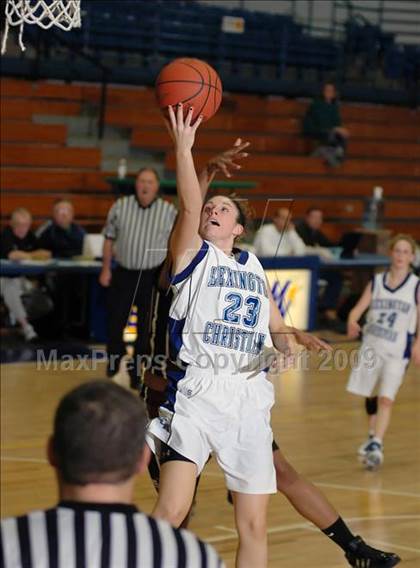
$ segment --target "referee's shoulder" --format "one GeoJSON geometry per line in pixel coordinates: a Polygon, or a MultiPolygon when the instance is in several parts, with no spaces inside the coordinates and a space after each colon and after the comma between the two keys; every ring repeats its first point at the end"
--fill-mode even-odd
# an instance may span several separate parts
{"type": "MultiPolygon", "coordinates": [[[[37,567],[39,558],[33,555],[34,545],[34,538],[49,546],[57,547],[61,543],[67,543],[69,538],[75,547],[77,543],[72,540],[73,536],[68,534],[69,527],[75,527],[73,518],[74,511],[57,507],[46,510],[35,510],[21,516],[2,519],[0,526],[0,566],[7,568],[21,568],[25,566],[37,567]],[[21,562],[23,558],[31,558],[26,564],[21,562]]],[[[163,559],[176,555],[178,560],[176,564],[177,568],[224,568],[224,564],[213,547],[205,543],[189,531],[174,528],[166,521],[153,518],[139,511],[132,514],[134,524],[133,531],[126,537],[138,541],[134,548],[142,549],[146,556],[152,554],[163,559]]],[[[78,521],[85,530],[92,520],[83,515],[78,521]]],[[[127,568],[135,566],[127,560],[127,568]]],[[[137,564],[141,568],[148,568],[143,563],[137,564]]],[[[158,563],[159,568],[170,568],[158,563]]],[[[54,564],[41,564],[52,568],[54,564]]],[[[120,512],[110,513],[120,516],[120,512]]],[[[85,513],[92,513],[88,509],[85,513]]]]}
{"type": "Polygon", "coordinates": [[[162,204],[163,202],[164,208],[165,206],[168,210],[172,210],[176,212],[177,210],[174,204],[170,201],[162,196],[157,197],[159,202],[159,199],[162,204]]]}
{"type": "Polygon", "coordinates": [[[43,510],[39,509],[31,510],[24,514],[11,517],[6,517],[0,520],[0,525],[3,530],[13,525],[20,525],[23,523],[28,523],[29,521],[32,523],[43,523],[45,516],[49,514],[54,511],[57,511],[57,507],[51,507],[53,508],[43,510]]]}
{"type": "Polygon", "coordinates": [[[155,525],[160,535],[161,546],[164,547],[167,542],[165,535],[172,533],[178,545],[178,551],[181,547],[185,552],[181,555],[184,559],[184,563],[178,564],[179,568],[225,568],[225,564],[221,559],[213,546],[203,541],[188,530],[175,528],[166,521],[154,518],[139,512],[137,514],[152,525],[155,525]]]}
{"type": "Polygon", "coordinates": [[[114,213],[119,212],[123,209],[123,205],[133,196],[127,195],[125,196],[121,196],[116,198],[115,200],[112,204],[109,210],[109,213],[114,213]]]}
{"type": "Polygon", "coordinates": [[[125,203],[136,202],[136,198],[134,194],[129,194],[131,195],[125,195],[118,197],[114,203],[114,205],[121,205],[125,203]]]}
{"type": "Polygon", "coordinates": [[[39,536],[46,535],[46,519],[50,512],[56,512],[55,508],[47,510],[34,510],[19,516],[3,518],[0,522],[0,568],[23,568],[23,566],[37,566],[35,557],[33,561],[27,559],[31,545],[31,534],[39,536]],[[22,553],[26,561],[22,562],[22,553]]]}

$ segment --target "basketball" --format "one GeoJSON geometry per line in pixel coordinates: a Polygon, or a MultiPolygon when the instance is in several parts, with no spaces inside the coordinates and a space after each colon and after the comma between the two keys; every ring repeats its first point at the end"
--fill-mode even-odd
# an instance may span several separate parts
{"type": "Polygon", "coordinates": [[[181,58],[173,61],[164,67],[160,72],[156,81],[156,94],[158,105],[162,110],[166,110],[169,105],[174,106],[181,102],[187,106],[186,112],[191,105],[194,109],[193,121],[201,114],[204,121],[208,120],[218,111],[222,98],[222,86],[221,81],[217,73],[212,67],[202,60],[189,58],[181,58]]]}

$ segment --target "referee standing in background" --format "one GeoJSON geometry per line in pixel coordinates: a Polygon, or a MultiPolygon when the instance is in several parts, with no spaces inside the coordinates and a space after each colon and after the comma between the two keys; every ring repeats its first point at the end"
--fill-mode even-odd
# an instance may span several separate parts
{"type": "Polygon", "coordinates": [[[0,566],[6,568],[186,568],[223,568],[223,564],[213,547],[202,542],[190,532],[173,528],[167,522],[152,518],[138,510],[133,504],[132,498],[137,475],[145,471],[151,453],[145,443],[146,413],[143,402],[123,388],[109,381],[90,381],[70,391],[60,402],[55,415],[54,430],[48,444],[48,457],[50,463],[56,470],[60,503],[51,509],[34,511],[22,516],[7,518],[1,521],[0,536],[0,566]]]}
{"type": "Polygon", "coordinates": [[[118,199],[109,211],[104,233],[105,239],[103,253],[103,264],[99,279],[101,285],[109,288],[107,304],[108,328],[107,346],[108,362],[108,376],[112,376],[118,372],[121,360],[126,351],[122,336],[132,302],[138,307],[138,331],[134,354],[134,369],[130,369],[131,387],[137,387],[137,367],[138,355],[149,354],[149,347],[147,337],[151,306],[159,269],[165,258],[168,240],[177,213],[175,207],[158,196],[159,186],[159,176],[153,168],[142,168],[138,173],[135,184],[135,194],[118,199]],[[112,271],[111,264],[114,256],[117,265],[112,271]]]}

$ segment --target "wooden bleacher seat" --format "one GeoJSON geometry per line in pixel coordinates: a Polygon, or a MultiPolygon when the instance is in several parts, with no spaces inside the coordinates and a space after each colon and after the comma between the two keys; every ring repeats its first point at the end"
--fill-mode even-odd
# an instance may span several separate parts
{"type": "Polygon", "coordinates": [[[30,119],[34,114],[76,116],[80,114],[81,106],[79,102],[73,102],[36,99],[14,98],[8,99],[2,96],[1,101],[1,109],[2,119],[30,119]]]}
{"type": "MultiPolygon", "coordinates": [[[[35,225],[50,216],[52,203],[57,199],[66,195],[74,202],[82,221],[93,224],[96,228],[101,225],[110,205],[115,198],[109,194],[109,187],[104,178],[104,173],[99,170],[101,162],[101,152],[96,148],[66,147],[67,135],[67,126],[63,124],[45,124],[32,122],[35,115],[79,116],[84,102],[84,89],[81,85],[42,81],[34,82],[1,78],[1,136],[2,140],[1,155],[2,224],[16,206],[27,206],[34,215],[35,225]]],[[[89,86],[89,94],[100,93],[99,86],[89,86]]]]}
{"type": "MultiPolygon", "coordinates": [[[[261,175],[252,177],[258,184],[258,188],[250,191],[267,195],[281,195],[306,197],[310,204],[320,196],[329,196],[335,199],[344,199],[348,196],[356,196],[360,198],[371,197],[373,185],[379,185],[385,188],[386,197],[404,198],[409,197],[419,197],[419,183],[415,180],[382,177],[368,178],[359,178],[345,177],[338,174],[333,176],[327,171],[325,175],[317,176],[301,175],[303,176],[285,175],[280,177],[261,175]]],[[[235,175],[235,179],[244,178],[249,178],[246,172],[235,175]]]]}
{"type": "MultiPolygon", "coordinates": [[[[334,174],[335,170],[331,170],[323,161],[318,158],[303,156],[288,156],[272,154],[254,154],[249,160],[246,166],[248,176],[255,174],[290,174],[321,175],[327,172],[334,174]]],[[[398,176],[402,178],[420,177],[420,164],[413,160],[404,162],[397,160],[348,159],[336,170],[340,175],[363,176],[398,176]]],[[[175,168],[175,158],[172,151],[166,155],[165,167],[173,172],[175,168]]],[[[204,164],[214,153],[208,152],[195,152],[198,162],[204,164]]]]}
{"type": "Polygon", "coordinates": [[[67,134],[67,126],[59,124],[40,124],[34,123],[28,120],[2,120],[0,128],[0,134],[2,143],[45,143],[63,146],[66,142],[67,134]]]}
{"type": "MultiPolygon", "coordinates": [[[[412,142],[405,142],[396,144],[392,141],[387,140],[379,142],[375,141],[355,139],[350,142],[348,154],[349,158],[357,157],[374,156],[380,158],[420,159],[420,145],[412,142]]],[[[243,136],[251,142],[251,153],[259,153],[263,152],[274,153],[274,152],[287,155],[307,155],[308,151],[306,140],[298,135],[266,133],[261,134],[251,133],[243,136]]],[[[139,148],[166,151],[170,149],[171,141],[165,127],[147,127],[139,126],[132,129],[131,140],[132,145],[139,148]]],[[[197,136],[196,148],[201,151],[206,150],[217,152],[222,148],[227,147],[231,144],[235,134],[203,129],[197,136]]]]}
{"type": "MultiPolygon", "coordinates": [[[[200,128],[195,149],[198,165],[202,164],[208,157],[230,145],[238,135],[252,142],[252,155],[235,178],[259,182],[257,188],[240,191],[241,197],[248,197],[258,216],[263,214],[267,199],[292,199],[295,219],[301,217],[308,206],[317,204],[325,210],[327,229],[331,235],[355,228],[360,224],[365,199],[370,196],[375,185],[384,187],[386,227],[395,231],[403,230],[420,239],[420,219],[418,204],[420,181],[420,113],[406,108],[342,103],[342,120],[351,131],[348,158],[342,166],[330,170],[320,159],[309,157],[306,142],[300,137],[301,119],[309,102],[235,93],[226,95],[218,114],[200,128]]],[[[69,148],[65,146],[66,126],[36,124],[31,121],[34,114],[79,115],[85,104],[99,109],[100,85],[70,85],[41,81],[36,83],[1,78],[2,126],[2,168],[3,216],[19,205],[26,205],[33,210],[37,223],[49,216],[52,202],[65,193],[74,201],[78,217],[85,226],[100,227],[113,200],[104,173],[100,171],[100,150],[89,148],[69,148]]],[[[171,144],[151,88],[108,86],[106,124],[129,130],[132,147],[162,153],[169,178],[174,176],[174,161],[171,144]]]]}
{"type": "Polygon", "coordinates": [[[31,99],[35,98],[63,100],[68,101],[81,101],[83,98],[82,86],[74,84],[61,83],[46,81],[39,81],[33,82],[7,78],[1,78],[1,97],[13,98],[20,98],[31,99]]]}
{"type": "Polygon", "coordinates": [[[8,144],[2,146],[1,157],[2,164],[8,166],[51,167],[64,167],[75,168],[98,169],[100,165],[101,153],[100,149],[92,148],[54,147],[53,148],[30,145],[8,144]]]}
{"type": "Polygon", "coordinates": [[[109,192],[109,186],[105,180],[106,176],[103,172],[97,171],[75,171],[71,169],[41,168],[21,168],[5,167],[2,171],[2,190],[7,193],[15,191],[56,192],[70,192],[74,193],[97,192],[109,192]]]}

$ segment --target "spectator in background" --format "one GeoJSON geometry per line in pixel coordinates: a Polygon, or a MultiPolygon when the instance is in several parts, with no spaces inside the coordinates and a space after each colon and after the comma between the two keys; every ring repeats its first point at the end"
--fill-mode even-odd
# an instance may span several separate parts
{"type": "MultiPolygon", "coordinates": [[[[336,246],[322,231],[321,229],[323,222],[323,210],[317,207],[311,207],[307,209],[304,220],[297,224],[296,230],[304,242],[307,247],[316,248],[328,248],[336,246]]],[[[326,256],[330,256],[327,251],[326,256]]]]}
{"type": "Polygon", "coordinates": [[[303,134],[309,138],[316,141],[319,145],[314,154],[322,156],[332,166],[336,166],[344,159],[347,140],[349,136],[349,131],[342,124],[337,97],[336,86],[332,83],[325,83],[323,87],[322,98],[312,102],[307,110],[303,120],[303,134]]]}
{"type": "Polygon", "coordinates": [[[286,208],[279,208],[276,212],[272,220],[273,222],[265,225],[260,228],[256,234],[254,242],[254,251],[257,256],[262,257],[289,256],[297,256],[305,254],[305,244],[301,238],[297,233],[291,220],[291,212],[286,208]]]}
{"type": "MultiPolygon", "coordinates": [[[[76,335],[80,338],[87,338],[87,306],[88,284],[86,275],[74,273],[58,272],[48,274],[47,279],[48,287],[54,301],[54,313],[44,322],[39,322],[44,336],[57,338],[68,335],[72,337],[76,335]]],[[[74,222],[74,206],[68,199],[59,199],[54,203],[52,211],[52,219],[48,221],[38,229],[37,235],[42,246],[51,251],[53,257],[60,259],[69,259],[82,254],[85,231],[82,227],[74,222]]]]}
{"type": "Polygon", "coordinates": [[[74,222],[74,208],[72,203],[65,199],[60,199],[54,203],[52,214],[52,219],[40,227],[37,232],[37,235],[43,248],[50,250],[54,257],[63,258],[69,258],[82,254],[83,242],[85,231],[82,227],[74,222]]]}
{"type": "Polygon", "coordinates": [[[62,398],[55,413],[54,428],[47,450],[49,463],[56,470],[59,498],[59,503],[51,509],[38,511],[16,518],[7,518],[1,521],[0,542],[4,568],[28,567],[63,568],[71,565],[108,568],[167,568],[171,566],[182,568],[222,568],[223,564],[213,547],[202,542],[190,532],[173,528],[164,520],[155,520],[133,506],[133,491],[137,476],[146,470],[151,453],[145,443],[146,413],[143,402],[121,387],[106,381],[91,381],[75,388],[62,398]]]}
{"type": "MultiPolygon", "coordinates": [[[[38,240],[35,235],[31,230],[32,217],[29,211],[24,208],[17,208],[12,212],[9,226],[5,228],[1,235],[1,258],[14,261],[33,260],[47,260],[51,256],[50,252],[41,248],[38,240]]],[[[36,339],[37,335],[32,325],[29,323],[26,311],[22,301],[22,295],[32,288],[32,284],[24,277],[3,277],[0,279],[1,287],[1,294],[12,318],[18,322],[22,329],[24,337],[28,341],[36,339]]]]}
{"type": "MultiPolygon", "coordinates": [[[[307,210],[304,221],[297,225],[296,229],[306,246],[306,250],[308,254],[317,254],[322,258],[327,260],[332,258],[332,254],[329,249],[336,246],[321,230],[323,222],[323,211],[317,207],[312,207],[307,210]]],[[[327,285],[320,301],[320,310],[323,314],[324,318],[324,324],[338,331],[344,332],[344,328],[342,323],[338,321],[337,314],[337,307],[342,288],[342,277],[340,272],[332,269],[324,268],[320,270],[320,278],[326,281],[327,285]]]]}
{"type": "Polygon", "coordinates": [[[104,231],[103,264],[99,279],[101,285],[109,288],[107,304],[108,327],[107,331],[108,375],[113,376],[118,372],[121,360],[126,352],[123,336],[123,330],[127,322],[132,303],[138,307],[138,330],[134,356],[135,366],[130,371],[131,387],[138,386],[137,357],[150,352],[148,332],[151,307],[159,270],[166,256],[168,239],[176,216],[176,208],[158,196],[159,188],[159,176],[153,168],[142,168],[138,173],[135,184],[135,194],[118,199],[110,209],[104,231]],[[113,256],[117,262],[113,270],[111,265],[113,256]]]}

